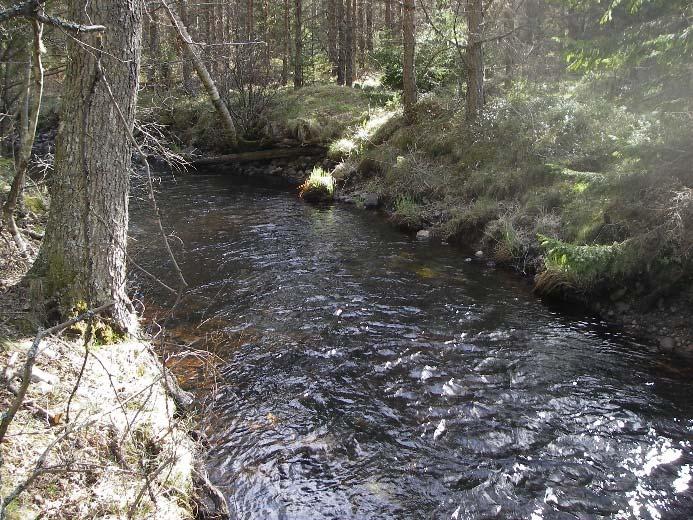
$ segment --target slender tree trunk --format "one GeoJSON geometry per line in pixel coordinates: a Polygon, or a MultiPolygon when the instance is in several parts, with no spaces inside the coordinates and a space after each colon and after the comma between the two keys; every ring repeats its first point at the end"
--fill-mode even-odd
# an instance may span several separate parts
{"type": "Polygon", "coordinates": [[[254,0],[247,0],[246,5],[246,37],[248,41],[252,41],[254,38],[255,27],[254,16],[254,0]]]}
{"type": "Polygon", "coordinates": [[[483,110],[484,98],[484,70],[482,41],[483,8],[482,0],[467,0],[466,15],[469,34],[465,60],[467,70],[466,117],[468,121],[476,121],[481,115],[483,110]]]}
{"type": "Polygon", "coordinates": [[[353,86],[354,76],[354,17],[352,0],[346,0],[345,18],[346,20],[345,56],[345,84],[349,87],[353,86]]]}
{"type": "Polygon", "coordinates": [[[388,37],[391,37],[393,28],[392,15],[392,0],[385,0],[384,24],[386,30],[389,34],[388,37]]]}
{"type": "Polygon", "coordinates": [[[339,42],[338,53],[337,82],[340,85],[344,85],[346,80],[347,41],[347,32],[345,0],[336,0],[338,27],[338,44],[339,42]]]}
{"type": "Polygon", "coordinates": [[[157,71],[161,60],[160,43],[160,34],[155,11],[150,13],[147,18],[148,21],[146,25],[147,29],[148,41],[147,43],[148,47],[149,62],[146,71],[146,78],[147,86],[152,87],[157,87],[157,71]]]}
{"type": "Polygon", "coordinates": [[[365,19],[364,0],[355,0],[357,3],[357,26],[358,58],[358,63],[359,69],[363,68],[365,64],[366,38],[365,37],[365,19]]]}
{"type": "Polygon", "coordinates": [[[332,76],[338,76],[338,25],[336,0],[327,0],[327,44],[328,42],[327,48],[329,60],[332,65],[332,76]]]}
{"type": "Polygon", "coordinates": [[[269,75],[270,69],[270,23],[269,4],[268,0],[263,0],[262,4],[263,12],[263,38],[264,42],[263,51],[263,67],[266,75],[269,75]]]}
{"type": "MultiPolygon", "coordinates": [[[[192,67],[190,59],[187,58],[187,53],[183,51],[180,53],[183,58],[182,63],[182,78],[184,91],[191,94],[193,90],[192,75],[192,67]]],[[[188,0],[183,0],[179,1],[181,21],[187,27],[190,23],[188,13],[188,0]]],[[[182,47],[182,42],[178,38],[178,46],[182,47]]]]}
{"type": "Polygon", "coordinates": [[[414,120],[414,107],[417,97],[415,70],[415,0],[404,0],[403,14],[403,100],[405,120],[411,124],[414,120]]]}
{"type": "MultiPolygon", "coordinates": [[[[504,43],[504,50],[503,54],[505,74],[504,85],[506,89],[510,89],[512,85],[513,79],[514,49],[511,41],[507,39],[504,43]]],[[[503,11],[503,19],[504,31],[508,33],[514,29],[515,22],[513,8],[513,3],[511,0],[503,11]]]]}
{"type": "Polygon", "coordinates": [[[365,31],[366,49],[369,53],[373,51],[373,0],[366,0],[365,13],[365,22],[366,26],[365,31]]]}
{"type": "Polygon", "coordinates": [[[61,123],[56,143],[56,154],[51,188],[51,211],[38,257],[29,274],[35,294],[40,292],[51,305],[48,317],[63,317],[83,307],[92,308],[111,301],[116,303],[111,309],[112,326],[123,331],[134,331],[137,323],[125,289],[129,183],[132,149],[128,138],[134,124],[140,61],[142,22],[142,4],[134,0],[92,0],[86,4],[79,0],[70,0],[67,17],[79,23],[87,22],[106,25],[109,29],[103,34],[82,34],[79,41],[67,39],[68,63],[63,87],[61,123]],[[127,129],[123,125],[111,96],[120,108],[127,124],[127,129]]]}
{"type": "Polygon", "coordinates": [[[282,77],[281,75],[282,85],[286,85],[288,83],[290,56],[290,0],[284,0],[283,25],[283,43],[282,66],[282,77]]]}
{"type": "Polygon", "coordinates": [[[43,46],[42,40],[43,24],[32,20],[33,39],[30,44],[31,49],[27,57],[28,61],[27,65],[22,105],[20,109],[19,126],[20,147],[15,162],[15,175],[6,201],[3,207],[3,219],[22,254],[26,254],[26,246],[18,229],[14,217],[17,206],[21,200],[34,142],[42,98],[44,74],[41,57],[43,46]]]}
{"type": "Polygon", "coordinates": [[[294,28],[295,32],[294,36],[295,40],[294,77],[294,88],[298,89],[303,86],[303,57],[302,34],[302,0],[295,0],[295,21],[294,28]]]}
{"type": "Polygon", "coordinates": [[[229,143],[235,149],[238,145],[238,139],[236,129],[227,107],[221,98],[214,82],[211,77],[192,40],[185,26],[173,9],[165,0],[162,0],[162,4],[166,10],[183,46],[210,98],[221,119],[227,132],[229,143]]]}

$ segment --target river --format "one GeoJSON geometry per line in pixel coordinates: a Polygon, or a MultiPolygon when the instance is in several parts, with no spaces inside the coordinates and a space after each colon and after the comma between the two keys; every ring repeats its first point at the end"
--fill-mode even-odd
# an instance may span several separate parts
{"type": "MultiPolygon", "coordinates": [[[[474,519],[693,518],[691,435],[693,431],[693,370],[579,311],[549,307],[533,296],[526,280],[471,259],[454,247],[414,240],[389,226],[377,214],[343,206],[313,208],[285,190],[250,186],[220,175],[164,178],[159,198],[166,224],[180,240],[172,240],[192,293],[177,312],[173,324],[194,338],[212,338],[222,360],[216,384],[197,389],[212,404],[202,423],[211,443],[207,464],[212,480],[225,492],[234,517],[242,519],[474,519]]],[[[175,282],[146,204],[135,197],[132,206],[132,251],[141,264],[170,281],[175,282]]],[[[144,278],[134,276],[147,298],[163,303],[167,296],[144,278]]]]}

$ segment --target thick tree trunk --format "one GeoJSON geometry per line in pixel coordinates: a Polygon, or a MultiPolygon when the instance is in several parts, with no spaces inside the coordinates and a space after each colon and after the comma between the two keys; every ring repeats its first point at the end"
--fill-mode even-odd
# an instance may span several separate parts
{"type": "Polygon", "coordinates": [[[469,34],[465,59],[467,72],[466,113],[466,119],[469,121],[476,121],[481,115],[483,110],[484,98],[484,68],[482,43],[483,9],[482,0],[467,0],[466,15],[469,34]]]}
{"type": "Polygon", "coordinates": [[[238,139],[235,126],[227,107],[221,98],[214,82],[211,77],[192,40],[185,26],[172,8],[167,2],[162,1],[162,4],[166,10],[183,46],[211,100],[220,117],[227,132],[229,143],[235,149],[238,145],[238,139]]]}
{"type": "Polygon", "coordinates": [[[302,35],[302,0],[295,0],[295,20],[294,35],[295,41],[294,48],[295,52],[294,63],[294,88],[298,89],[303,86],[303,58],[302,35]]]}
{"type": "Polygon", "coordinates": [[[68,62],[63,89],[61,122],[56,144],[56,155],[51,188],[51,211],[37,260],[28,276],[34,279],[35,292],[38,288],[52,305],[49,317],[64,316],[82,307],[93,308],[111,301],[115,302],[111,314],[115,328],[127,331],[135,330],[136,322],[126,292],[126,259],[129,183],[132,149],[128,138],[134,124],[140,60],[142,24],[142,4],[135,0],[92,0],[87,4],[79,0],[70,0],[67,17],[75,22],[103,24],[108,28],[104,34],[81,34],[80,40],[86,42],[90,48],[69,38],[67,44],[68,62]],[[109,92],[109,88],[126,121],[128,128],[124,127],[109,92]]]}
{"type": "Polygon", "coordinates": [[[414,119],[414,106],[416,102],[417,94],[415,72],[415,0],[404,0],[403,25],[403,99],[405,120],[411,124],[414,119]]]}

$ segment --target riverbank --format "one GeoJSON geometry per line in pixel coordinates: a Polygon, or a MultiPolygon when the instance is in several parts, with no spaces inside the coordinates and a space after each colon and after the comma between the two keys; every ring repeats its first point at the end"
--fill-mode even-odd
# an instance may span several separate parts
{"type": "MultiPolygon", "coordinates": [[[[397,102],[373,95],[373,89],[349,89],[331,85],[309,87],[300,91],[310,103],[302,103],[293,91],[281,92],[266,116],[264,138],[269,142],[327,147],[327,160],[314,160],[314,164],[330,171],[335,180],[337,199],[380,210],[394,224],[406,232],[457,245],[473,253],[481,250],[483,261],[513,269],[531,280],[538,295],[547,298],[580,302],[609,322],[651,339],[664,350],[693,355],[693,335],[686,311],[693,306],[693,187],[688,112],[621,105],[601,94],[599,81],[581,81],[551,87],[520,85],[488,103],[483,121],[473,124],[466,123],[460,101],[445,93],[426,96],[418,102],[413,123],[405,124],[397,102]]],[[[296,165],[256,164],[243,174],[254,176],[281,177],[296,185],[312,171],[304,160],[296,165]]],[[[185,140],[185,129],[172,121],[172,133],[185,140]]],[[[205,135],[197,118],[195,135],[205,135]]]]}
{"type": "MultiPolygon", "coordinates": [[[[195,423],[194,416],[181,409],[170,390],[176,385],[161,364],[150,342],[145,338],[132,338],[111,344],[91,344],[87,351],[78,331],[68,329],[65,333],[42,340],[32,372],[31,383],[1,445],[0,496],[4,499],[14,492],[18,496],[5,506],[6,518],[19,520],[30,517],[70,518],[118,518],[179,520],[199,518],[202,510],[211,511],[215,505],[201,502],[209,489],[201,463],[201,449],[189,434],[195,423]]],[[[7,410],[17,394],[26,357],[39,326],[31,317],[28,292],[18,284],[32,260],[20,256],[10,241],[3,246],[0,274],[0,361],[1,373],[0,400],[3,410],[7,410]]],[[[30,239],[30,250],[38,250],[38,242],[30,239]]]]}

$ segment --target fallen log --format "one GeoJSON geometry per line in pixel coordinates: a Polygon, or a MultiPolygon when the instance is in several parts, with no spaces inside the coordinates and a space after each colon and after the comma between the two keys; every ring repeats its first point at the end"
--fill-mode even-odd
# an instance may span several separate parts
{"type": "Polygon", "coordinates": [[[192,161],[192,165],[194,168],[218,165],[258,161],[305,156],[310,156],[321,155],[325,153],[325,149],[317,146],[311,147],[279,148],[237,153],[204,158],[192,161]]]}

